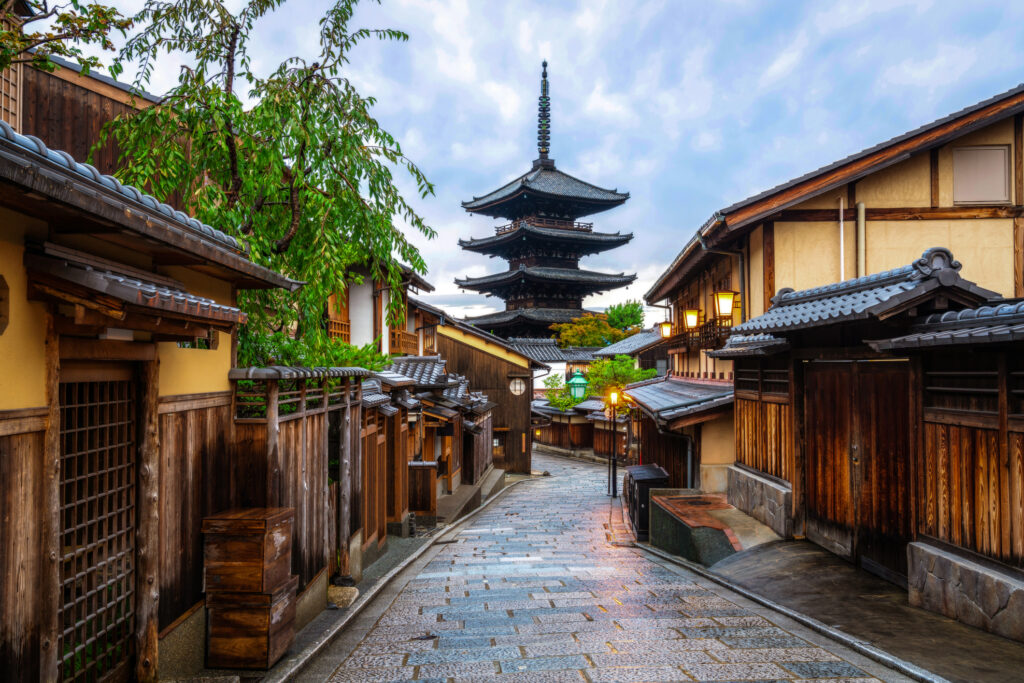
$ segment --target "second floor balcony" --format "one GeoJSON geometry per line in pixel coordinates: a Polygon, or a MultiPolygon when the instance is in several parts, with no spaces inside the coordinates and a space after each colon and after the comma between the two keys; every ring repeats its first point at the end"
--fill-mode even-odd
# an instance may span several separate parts
{"type": "Polygon", "coordinates": [[[392,328],[389,332],[389,349],[392,354],[414,355],[418,354],[419,347],[417,334],[401,329],[392,328]]]}

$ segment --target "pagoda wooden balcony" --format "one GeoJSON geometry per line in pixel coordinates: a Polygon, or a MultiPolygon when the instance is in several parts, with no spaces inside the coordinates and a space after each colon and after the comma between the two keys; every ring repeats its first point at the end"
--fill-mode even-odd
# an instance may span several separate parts
{"type": "Polygon", "coordinates": [[[391,328],[389,336],[389,347],[390,353],[395,354],[416,355],[418,352],[418,336],[414,333],[405,330],[391,328]]]}
{"type": "Polygon", "coordinates": [[[339,340],[346,343],[351,343],[351,327],[349,321],[337,320],[328,320],[328,326],[327,331],[330,338],[339,340]]]}
{"type": "Polygon", "coordinates": [[[532,225],[538,227],[543,227],[554,228],[584,232],[591,232],[593,229],[593,223],[586,223],[538,217],[524,218],[496,228],[496,234],[499,235],[510,232],[526,224],[532,225]]]}

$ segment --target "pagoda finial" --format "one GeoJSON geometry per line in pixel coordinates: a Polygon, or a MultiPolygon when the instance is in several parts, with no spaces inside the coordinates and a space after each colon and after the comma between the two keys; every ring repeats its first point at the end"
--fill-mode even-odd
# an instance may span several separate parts
{"type": "Polygon", "coordinates": [[[542,64],[542,70],[541,93],[538,102],[538,150],[540,159],[548,159],[550,140],[550,100],[548,91],[547,68],[547,62],[545,59],[542,64]]]}

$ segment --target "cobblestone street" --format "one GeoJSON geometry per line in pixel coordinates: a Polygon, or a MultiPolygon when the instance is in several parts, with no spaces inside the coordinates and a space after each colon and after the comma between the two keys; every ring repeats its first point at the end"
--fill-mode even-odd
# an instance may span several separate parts
{"type": "Polygon", "coordinates": [[[405,577],[399,589],[377,600],[381,604],[333,645],[302,675],[301,680],[360,681],[437,680],[582,681],[805,681],[901,681],[907,679],[735,594],[674,566],[659,563],[635,549],[611,544],[613,514],[619,514],[606,497],[603,467],[536,455],[533,468],[550,471],[553,476],[521,483],[457,531],[405,577]]]}

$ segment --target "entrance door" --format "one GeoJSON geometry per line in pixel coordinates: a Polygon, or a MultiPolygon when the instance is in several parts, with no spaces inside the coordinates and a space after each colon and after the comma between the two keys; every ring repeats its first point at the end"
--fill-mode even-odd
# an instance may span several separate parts
{"type": "Polygon", "coordinates": [[[829,550],[895,582],[906,584],[906,545],[910,537],[909,464],[910,452],[909,429],[910,416],[909,363],[902,361],[835,362],[817,361],[805,365],[805,421],[806,537],[829,550]]]}
{"type": "Polygon", "coordinates": [[[61,440],[60,483],[61,520],[60,675],[63,681],[90,681],[127,680],[133,662],[135,542],[136,391],[130,368],[118,367],[91,370],[93,377],[104,377],[102,381],[74,381],[74,372],[63,373],[60,385],[60,434],[61,440]]]}

